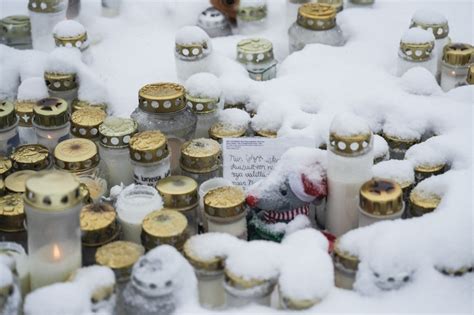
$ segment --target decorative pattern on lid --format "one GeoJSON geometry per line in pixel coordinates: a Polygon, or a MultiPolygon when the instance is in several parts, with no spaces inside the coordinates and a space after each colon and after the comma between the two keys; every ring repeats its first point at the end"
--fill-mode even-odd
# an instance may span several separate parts
{"type": "Polygon", "coordinates": [[[323,30],[327,30],[335,27],[336,23],[336,11],[335,7],[329,4],[317,3],[307,3],[299,7],[298,13],[297,22],[301,27],[312,30],[318,31],[323,30]]]}
{"type": "Polygon", "coordinates": [[[185,100],[185,90],[183,86],[175,83],[157,83],[146,85],[139,90],[139,106],[143,111],[153,113],[171,113],[179,111],[185,108],[186,105],[185,100]]]}

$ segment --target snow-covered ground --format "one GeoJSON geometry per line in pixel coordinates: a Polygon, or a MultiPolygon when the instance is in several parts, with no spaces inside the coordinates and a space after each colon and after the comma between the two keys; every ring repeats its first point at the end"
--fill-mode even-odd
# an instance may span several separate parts
{"type": "MultiPolygon", "coordinates": [[[[358,282],[359,292],[331,288],[327,297],[318,305],[305,313],[473,313],[474,273],[455,278],[442,275],[434,269],[435,264],[455,268],[474,264],[472,189],[472,132],[474,87],[446,94],[434,85],[432,78],[422,71],[412,71],[402,78],[396,77],[397,53],[400,38],[409,25],[411,17],[417,9],[431,9],[443,13],[449,21],[451,40],[460,42],[474,43],[474,4],[472,0],[439,0],[435,1],[377,0],[374,8],[346,9],[336,18],[348,40],[344,47],[313,45],[288,57],[287,25],[284,0],[269,0],[269,28],[260,35],[273,41],[276,57],[280,62],[277,80],[261,83],[250,81],[239,64],[235,63],[236,45],[242,36],[212,39],[215,54],[211,71],[220,78],[224,91],[233,96],[250,93],[250,107],[256,110],[260,125],[280,126],[279,135],[304,135],[314,137],[318,143],[326,142],[330,122],[335,113],[351,110],[365,118],[376,132],[382,128],[400,135],[421,135],[432,132],[438,135],[411,149],[408,155],[412,161],[446,161],[450,166],[450,172],[424,181],[420,188],[428,192],[436,192],[442,196],[441,204],[435,212],[416,219],[386,222],[355,231],[349,240],[364,260],[358,282]],[[381,292],[370,286],[368,265],[383,272],[391,270],[415,270],[414,281],[397,291],[381,292]]],[[[97,75],[107,88],[109,101],[116,115],[128,116],[137,105],[139,88],[147,83],[165,81],[177,81],[174,62],[174,36],[179,27],[195,24],[197,15],[208,6],[208,0],[124,0],[123,14],[117,19],[100,18],[100,0],[83,0],[83,10],[79,20],[88,30],[93,60],[90,70],[97,75]]],[[[46,63],[43,57],[22,52],[15,55],[21,56],[22,76],[40,75],[46,63]]],[[[0,0],[0,16],[27,13],[26,0],[0,0]]],[[[11,53],[0,50],[3,89],[7,87],[6,71],[18,71],[16,62],[10,63],[5,57],[11,53]]],[[[268,308],[250,306],[243,310],[229,310],[229,314],[253,313],[258,314],[278,312],[268,308]]],[[[179,312],[183,314],[213,313],[192,305],[182,305],[179,312]]]]}

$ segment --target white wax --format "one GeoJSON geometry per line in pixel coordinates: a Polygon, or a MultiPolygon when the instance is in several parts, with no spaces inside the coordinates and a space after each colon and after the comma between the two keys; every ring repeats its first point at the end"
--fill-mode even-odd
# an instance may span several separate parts
{"type": "Polygon", "coordinates": [[[352,290],[353,289],[353,285],[355,281],[355,273],[353,274],[348,273],[338,269],[339,268],[335,267],[335,286],[342,289],[352,290]]]}
{"type": "Polygon", "coordinates": [[[134,166],[133,171],[134,182],[137,184],[150,186],[155,187],[159,180],[160,180],[170,175],[170,158],[168,157],[157,163],[147,164],[143,163],[139,163],[133,162],[134,166]]]}
{"type": "Polygon", "coordinates": [[[207,218],[208,232],[215,232],[226,233],[247,241],[247,221],[244,215],[242,218],[236,221],[229,223],[223,223],[212,221],[212,219],[207,218]]]}
{"type": "Polygon", "coordinates": [[[460,86],[465,83],[467,78],[468,69],[467,67],[454,69],[455,68],[449,68],[445,66],[443,66],[441,73],[441,80],[440,84],[442,89],[446,92],[450,91],[450,90],[460,86]]]}
{"type": "Polygon", "coordinates": [[[48,52],[55,48],[55,44],[53,36],[53,30],[56,24],[66,19],[66,6],[64,6],[64,10],[59,12],[53,13],[41,13],[29,11],[29,15],[31,24],[31,32],[33,47],[36,51],[37,50],[48,52]]]}
{"type": "Polygon", "coordinates": [[[406,60],[400,57],[399,56],[398,61],[397,76],[401,76],[406,72],[412,68],[417,67],[422,67],[426,69],[433,74],[434,77],[436,77],[437,69],[437,60],[436,58],[432,56],[429,60],[420,62],[415,62],[406,60]]]}
{"type": "Polygon", "coordinates": [[[46,147],[53,153],[54,149],[59,142],[66,140],[70,138],[69,129],[70,124],[68,123],[65,127],[58,129],[44,129],[36,127],[35,128],[38,144],[44,145],[46,147]]]}
{"type": "Polygon", "coordinates": [[[221,308],[226,304],[226,298],[225,291],[223,286],[224,278],[223,272],[222,275],[213,277],[198,277],[198,283],[199,301],[201,305],[206,308],[212,309],[221,308]]]}
{"type": "Polygon", "coordinates": [[[405,208],[403,205],[403,208],[398,212],[392,215],[384,216],[374,216],[367,213],[363,211],[359,208],[359,227],[362,227],[370,225],[374,223],[386,220],[393,220],[401,218],[403,213],[404,213],[405,208]]]}
{"type": "Polygon", "coordinates": [[[60,243],[56,244],[50,244],[41,248],[32,254],[29,255],[29,263],[31,286],[32,290],[58,282],[66,281],[74,271],[81,267],[81,247],[71,243],[60,243]]]}

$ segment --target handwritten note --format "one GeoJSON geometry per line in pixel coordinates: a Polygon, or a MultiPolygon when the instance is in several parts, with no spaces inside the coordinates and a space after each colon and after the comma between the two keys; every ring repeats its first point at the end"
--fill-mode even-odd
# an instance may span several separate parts
{"type": "Polygon", "coordinates": [[[269,175],[280,158],[282,154],[292,147],[302,146],[303,147],[315,147],[315,141],[309,138],[279,138],[273,139],[254,137],[256,138],[227,138],[223,140],[223,176],[234,184],[245,189],[253,184],[269,175]]]}

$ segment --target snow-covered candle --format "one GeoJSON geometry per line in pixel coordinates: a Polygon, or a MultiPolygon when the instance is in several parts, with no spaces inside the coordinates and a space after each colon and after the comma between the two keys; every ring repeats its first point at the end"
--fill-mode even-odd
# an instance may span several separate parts
{"type": "Polygon", "coordinates": [[[66,101],[62,99],[54,97],[50,97],[38,101],[33,108],[34,117],[33,118],[33,123],[38,143],[48,148],[52,152],[58,143],[70,138],[69,129],[70,125],[69,120],[68,105],[66,101]]]}
{"type": "Polygon", "coordinates": [[[188,236],[187,232],[188,222],[185,216],[179,211],[164,209],[151,212],[143,219],[141,240],[143,245],[147,251],[154,249],[156,247],[166,244],[174,247],[181,252],[184,244],[188,236]]]}
{"type": "Polygon", "coordinates": [[[290,52],[300,51],[308,44],[321,44],[333,46],[343,46],[345,43],[345,39],[341,29],[336,22],[336,11],[335,7],[329,4],[312,3],[308,3],[300,6],[296,20],[288,31],[289,37],[290,52]]]}
{"type": "Polygon", "coordinates": [[[340,113],[333,120],[330,127],[328,158],[328,168],[327,172],[328,184],[327,210],[326,225],[327,229],[334,235],[339,236],[349,231],[358,227],[358,196],[361,185],[372,177],[373,155],[373,136],[369,126],[362,118],[349,113],[340,113]]]}
{"type": "Polygon", "coordinates": [[[405,158],[405,154],[408,149],[421,141],[421,136],[417,133],[406,133],[402,132],[401,128],[394,127],[389,129],[384,127],[383,137],[387,142],[389,146],[390,159],[402,160],[405,158]]]}
{"type": "Polygon", "coordinates": [[[57,282],[65,281],[76,269],[81,267],[81,246],[79,213],[82,202],[82,197],[79,192],[79,182],[72,174],[56,171],[42,171],[28,178],[26,182],[25,203],[27,222],[30,277],[32,290],[57,282]]]}
{"type": "Polygon", "coordinates": [[[228,186],[232,186],[232,182],[228,180],[221,177],[216,177],[203,182],[199,187],[199,192],[198,190],[199,198],[198,223],[198,228],[200,231],[207,232],[208,228],[207,220],[205,216],[204,205],[204,196],[211,190],[215,188],[228,186]]]}
{"type": "Polygon", "coordinates": [[[71,134],[73,137],[82,138],[88,139],[98,143],[100,135],[99,132],[99,127],[104,121],[107,115],[103,110],[97,107],[84,107],[73,112],[71,116],[71,134]]]}
{"type": "Polygon", "coordinates": [[[23,199],[21,194],[14,193],[16,194],[7,194],[6,196],[0,197],[0,240],[2,241],[15,242],[25,247],[27,246],[27,234],[24,225],[25,217],[23,199]]]}
{"type": "Polygon", "coordinates": [[[239,34],[246,35],[254,34],[262,31],[266,28],[267,22],[267,0],[240,0],[238,5],[237,16],[237,20],[238,30],[239,34]]]}
{"type": "Polygon", "coordinates": [[[29,0],[28,7],[31,26],[31,34],[34,49],[48,52],[54,49],[54,41],[51,35],[55,25],[66,18],[67,0],[29,0]]]}
{"type": "Polygon", "coordinates": [[[354,254],[345,249],[341,242],[342,238],[336,240],[334,248],[333,257],[335,273],[335,286],[343,289],[352,290],[358,268],[359,261],[358,257],[354,254]]]}
{"type": "Polygon", "coordinates": [[[434,76],[436,76],[437,68],[437,60],[434,55],[433,51],[435,38],[431,32],[418,28],[410,28],[401,36],[400,45],[398,53],[398,62],[397,75],[402,76],[405,72],[414,67],[424,67],[434,76]]]}
{"type": "Polygon", "coordinates": [[[244,137],[247,132],[250,120],[249,114],[243,110],[235,108],[231,108],[221,111],[219,114],[218,122],[216,123],[210,128],[209,133],[209,137],[221,143],[223,138],[235,138],[244,137]]]}
{"type": "Polygon", "coordinates": [[[209,7],[200,13],[198,17],[197,26],[203,29],[211,38],[224,36],[228,36],[232,35],[232,29],[229,21],[227,17],[220,11],[213,7],[209,7]]]}
{"type": "Polygon", "coordinates": [[[437,194],[432,192],[429,192],[419,189],[417,185],[410,194],[410,208],[409,212],[410,216],[414,217],[418,217],[434,211],[438,206],[441,201],[441,197],[437,194]]]}
{"type": "Polygon", "coordinates": [[[8,46],[18,49],[32,49],[31,30],[31,25],[29,17],[25,15],[14,15],[5,17],[0,20],[0,26],[3,30],[0,36],[0,42],[8,46]]]}
{"type": "Polygon", "coordinates": [[[15,147],[19,145],[20,139],[17,126],[18,126],[18,119],[15,113],[14,104],[8,101],[2,101],[0,104],[0,154],[8,156],[15,147]]]}
{"type": "Polygon", "coordinates": [[[244,39],[237,43],[237,60],[246,67],[250,78],[256,81],[265,81],[273,79],[276,77],[276,72],[277,62],[274,58],[273,45],[271,41],[261,38],[254,38],[250,39],[244,39]]]}
{"type": "Polygon", "coordinates": [[[82,59],[84,63],[88,64],[92,63],[92,56],[90,52],[89,46],[89,42],[87,32],[83,25],[76,21],[72,20],[64,20],[59,23],[55,26],[53,30],[53,34],[55,41],[56,47],[61,47],[76,48],[80,50],[82,54],[82,59]]]}
{"type": "Polygon", "coordinates": [[[446,92],[452,89],[465,84],[466,79],[468,75],[469,67],[474,54],[474,47],[468,44],[460,43],[452,43],[446,46],[445,45],[441,69],[441,88],[446,92]]]}
{"type": "Polygon", "coordinates": [[[384,161],[389,160],[390,156],[389,147],[387,142],[382,136],[374,134],[374,164],[380,163],[380,162],[384,161]]]}
{"type": "Polygon", "coordinates": [[[1,241],[0,244],[0,256],[4,255],[12,257],[16,263],[16,272],[17,272],[21,289],[21,293],[23,297],[27,295],[30,291],[30,277],[28,261],[28,257],[23,246],[22,246],[16,242],[5,242],[1,241]]]}
{"type": "Polygon", "coordinates": [[[183,144],[181,151],[181,158],[180,165],[183,175],[188,176],[196,180],[199,185],[212,178],[218,177],[221,171],[221,147],[216,140],[200,138],[189,141],[183,144]]]}

